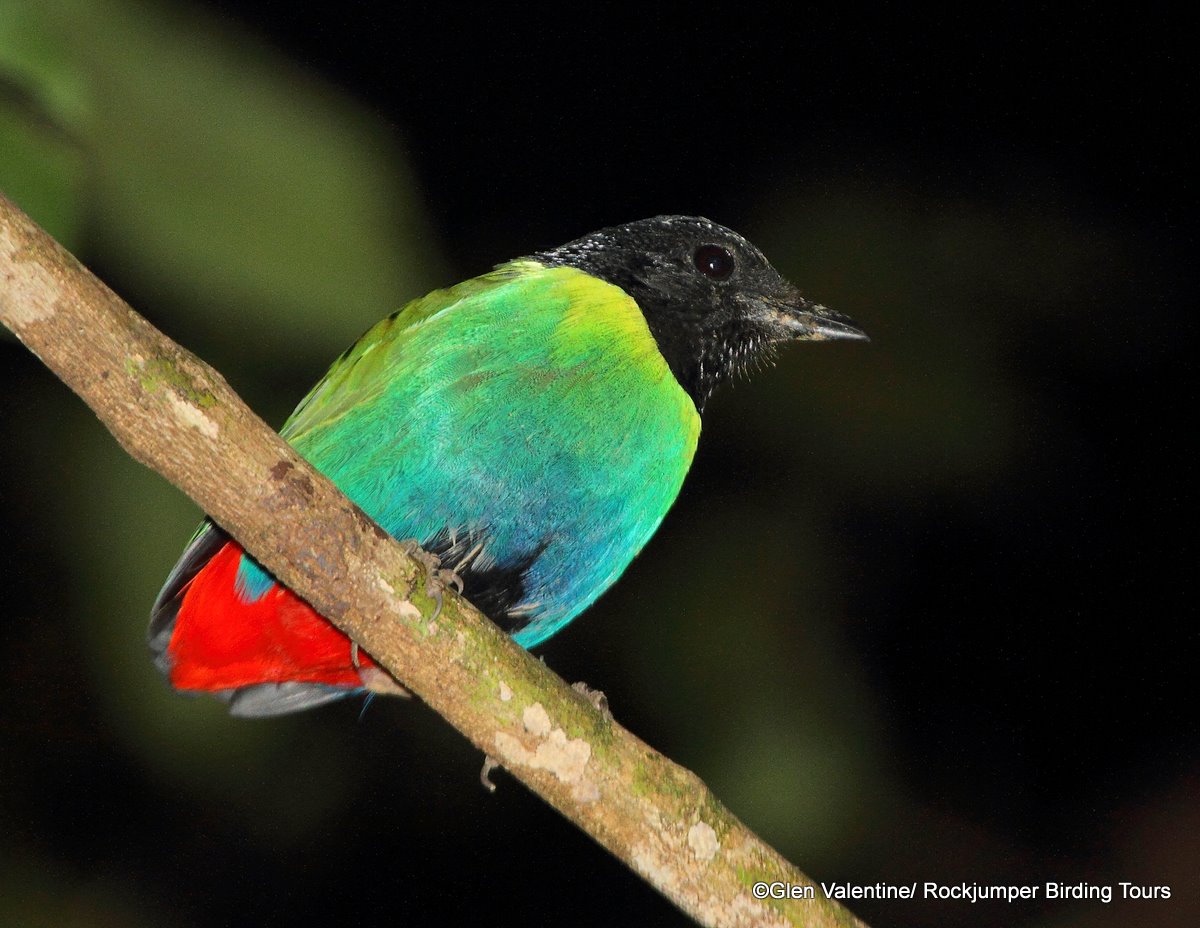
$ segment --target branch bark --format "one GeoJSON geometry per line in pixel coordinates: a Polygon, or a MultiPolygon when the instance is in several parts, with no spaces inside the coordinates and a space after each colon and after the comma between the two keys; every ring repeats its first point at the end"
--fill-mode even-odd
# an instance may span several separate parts
{"type": "Polygon", "coordinates": [[[461,598],[447,590],[437,618],[422,567],[251,411],[216,371],[157,331],[0,193],[0,320],[89,405],[129,454],[182,489],[272,572],[372,655],[380,664],[463,734],[702,925],[862,926],[858,920],[736,819],[694,774],[670,761],[596,709],[461,598]],[[790,885],[813,898],[758,899],[753,889],[756,883],[790,885]]]}

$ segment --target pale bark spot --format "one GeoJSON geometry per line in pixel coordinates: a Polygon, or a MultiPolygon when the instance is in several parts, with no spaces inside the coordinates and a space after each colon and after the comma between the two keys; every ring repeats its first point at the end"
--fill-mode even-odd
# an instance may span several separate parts
{"type": "Polygon", "coordinates": [[[714,857],[719,848],[719,842],[713,828],[705,822],[701,821],[693,825],[689,830],[687,837],[688,844],[697,859],[703,861],[709,861],[714,857]]]}
{"type": "Polygon", "coordinates": [[[595,782],[584,777],[591,754],[591,744],[583,738],[569,738],[563,729],[554,727],[544,707],[538,702],[524,709],[522,720],[524,730],[539,741],[532,751],[517,737],[507,732],[498,731],[493,735],[497,754],[510,769],[517,765],[550,772],[561,782],[572,785],[572,795],[579,802],[591,802],[600,799],[599,788],[595,782]]]}
{"type": "Polygon", "coordinates": [[[215,439],[219,433],[219,428],[216,422],[200,409],[172,392],[166,393],[169,406],[176,419],[186,426],[195,428],[210,439],[215,439]]]}
{"type": "Polygon", "coordinates": [[[551,722],[547,712],[540,703],[535,703],[525,709],[522,716],[523,725],[526,731],[538,737],[546,737],[551,731],[551,722]]]}
{"type": "Polygon", "coordinates": [[[51,302],[46,295],[56,293],[59,288],[57,282],[37,260],[21,260],[22,249],[6,228],[0,227],[0,273],[4,280],[4,287],[0,289],[0,316],[13,330],[18,332],[25,327],[51,318],[56,312],[56,304],[51,302]],[[15,271],[16,264],[22,264],[20,272],[15,271]]]}

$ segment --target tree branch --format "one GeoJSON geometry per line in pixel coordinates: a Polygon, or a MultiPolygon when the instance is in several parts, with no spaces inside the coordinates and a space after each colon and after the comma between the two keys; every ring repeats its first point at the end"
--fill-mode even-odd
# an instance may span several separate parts
{"type": "Polygon", "coordinates": [[[154,329],[0,193],[0,319],[94,410],[128,453],[181,488],[268,569],[365,649],[387,670],[473,742],[697,921],[712,926],[773,925],[863,925],[737,820],[694,774],[670,761],[601,713],[466,602],[448,591],[436,619],[423,568],[252,412],[214,370],[154,329]],[[758,882],[811,887],[812,899],[757,899],[751,887],[758,882]]]}

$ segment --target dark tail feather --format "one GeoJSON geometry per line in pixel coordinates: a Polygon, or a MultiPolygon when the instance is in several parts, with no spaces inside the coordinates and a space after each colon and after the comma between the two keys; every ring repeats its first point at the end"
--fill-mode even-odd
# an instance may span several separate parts
{"type": "Polygon", "coordinates": [[[155,666],[166,676],[170,670],[170,659],[167,652],[176,620],[187,586],[231,537],[206,518],[194,535],[164,584],[152,608],[147,640],[155,666]]]}

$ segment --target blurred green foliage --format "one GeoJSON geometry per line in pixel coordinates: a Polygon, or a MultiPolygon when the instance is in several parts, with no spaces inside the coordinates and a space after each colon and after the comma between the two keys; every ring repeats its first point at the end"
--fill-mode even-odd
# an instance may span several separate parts
{"type": "Polygon", "coordinates": [[[31,3],[0,4],[0,150],[3,154],[3,188],[61,242],[72,248],[77,243],[85,172],[85,144],[81,134],[90,117],[89,94],[78,63],[69,46],[66,30],[50,27],[45,8],[31,3]]]}
{"type": "Polygon", "coordinates": [[[258,42],[185,6],[116,0],[49,0],[0,8],[0,65],[5,189],[68,246],[82,247],[140,292],[230,339],[252,339],[260,355],[287,354],[294,340],[314,340],[326,332],[331,313],[372,315],[438,280],[438,263],[396,132],[258,42]]]}

